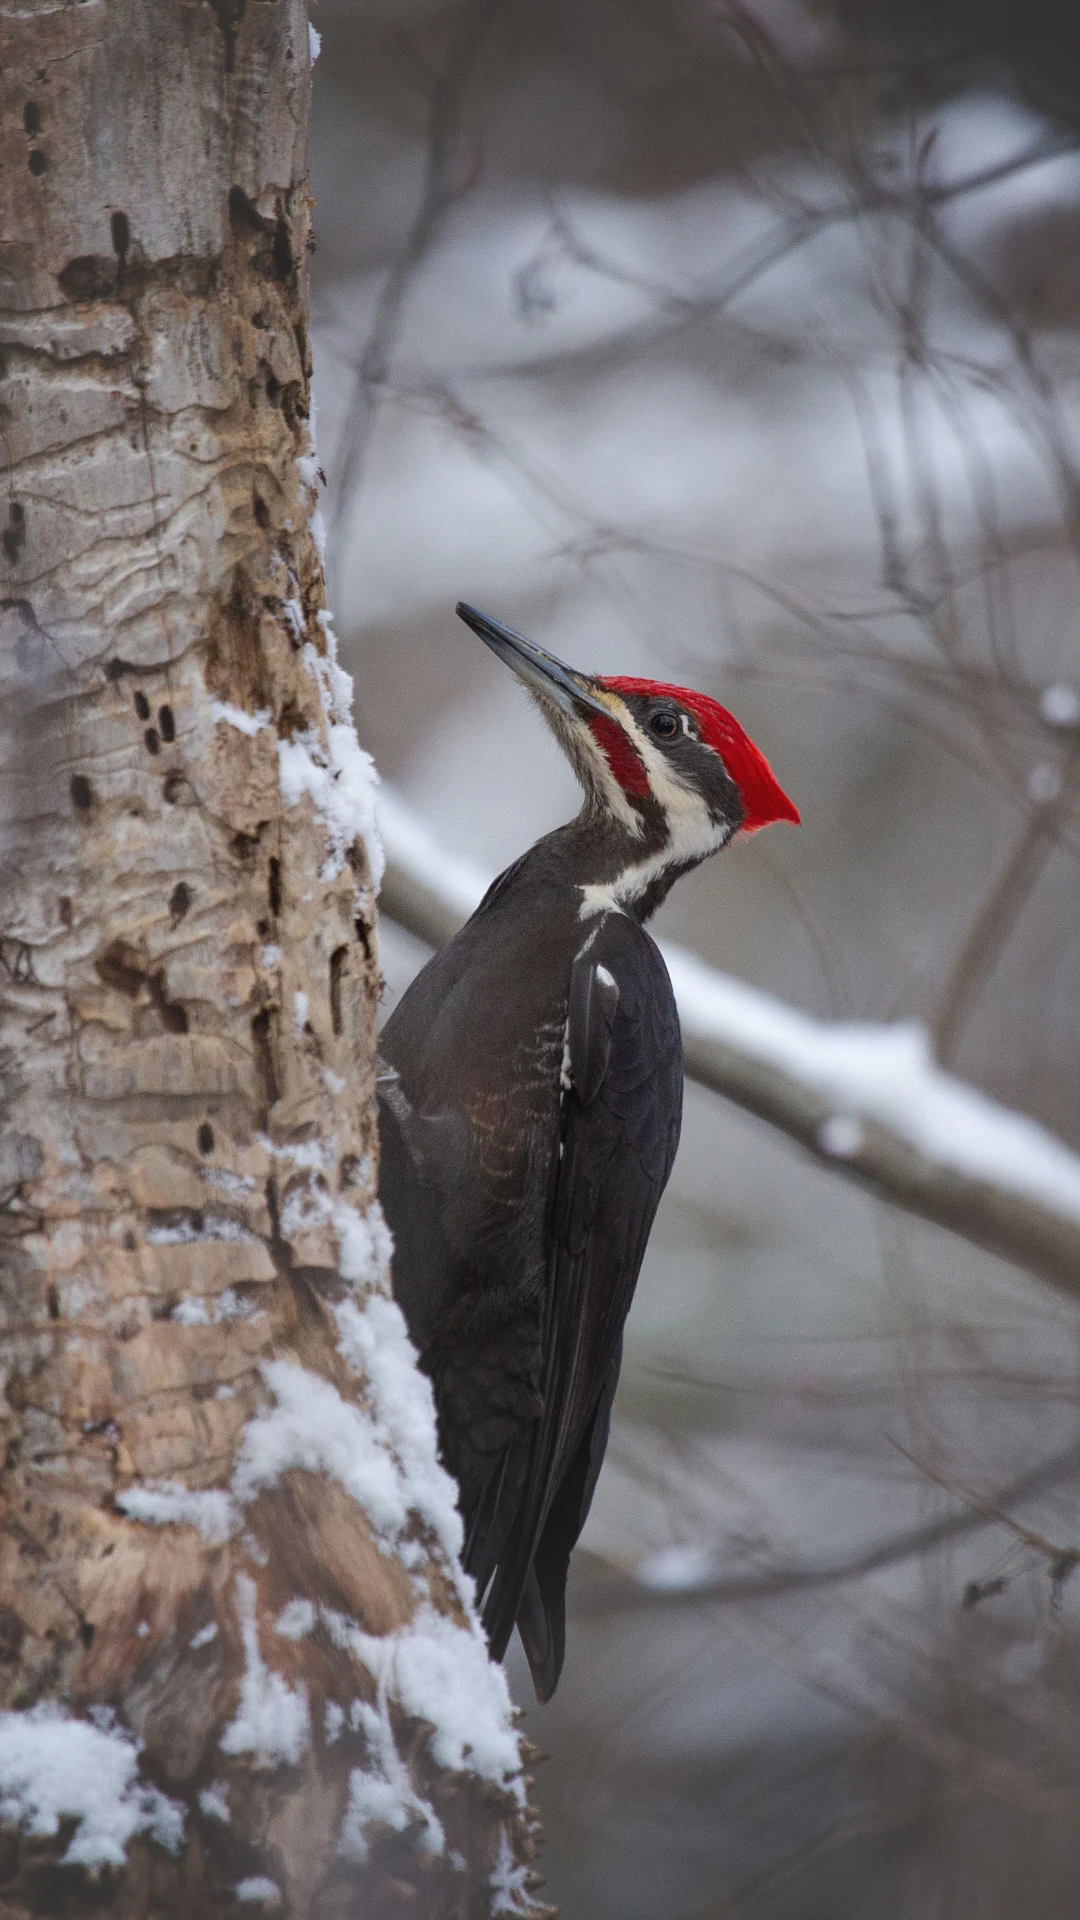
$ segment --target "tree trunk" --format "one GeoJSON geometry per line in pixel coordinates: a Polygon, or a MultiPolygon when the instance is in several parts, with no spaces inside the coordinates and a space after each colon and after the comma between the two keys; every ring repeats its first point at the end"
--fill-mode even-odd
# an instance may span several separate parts
{"type": "Polygon", "coordinates": [[[525,1912],[532,1839],[506,1685],[487,1659],[457,1562],[455,1491],[436,1463],[431,1401],[388,1293],[386,1235],[374,1203],[374,1021],[377,986],[370,770],[351,730],[348,680],[336,669],[312,514],[316,469],[308,428],[306,132],[311,54],[303,0],[17,0],[0,57],[0,416],[8,475],[0,510],[0,687],[5,738],[0,832],[0,1268],[6,1462],[0,1548],[0,1912],[209,1916],[245,1903],[296,1916],[525,1912]]]}

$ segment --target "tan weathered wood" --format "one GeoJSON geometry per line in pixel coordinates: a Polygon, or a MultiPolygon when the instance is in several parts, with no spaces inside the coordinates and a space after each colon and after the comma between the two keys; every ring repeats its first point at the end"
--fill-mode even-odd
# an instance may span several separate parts
{"type": "Polygon", "coordinates": [[[447,1833],[442,1854],[420,1850],[415,1829],[374,1835],[367,1860],[337,1854],[350,1769],[365,1765],[362,1736],[322,1737],[324,1702],[374,1697],[374,1681],[325,1631],[275,1638],[273,1620],[299,1596],[384,1635],[413,1616],[419,1576],[448,1618],[464,1618],[443,1552],[418,1521],[410,1567],[379,1544],[363,1508],[332,1478],[290,1469],[246,1507],[242,1530],[215,1541],[192,1525],[142,1525],[119,1505],[126,1489],[162,1479],[196,1491],[227,1486],[246,1424],[273,1400],[259,1367],[271,1357],[295,1360],[355,1403],[365,1391],[337,1350],[338,1242],[330,1207],[367,1208],[374,1197],[375,907],[362,839],[338,851],[308,798],[286,805],[279,780],[279,741],[328,742],[319,678],[327,651],[322,564],[309,526],[307,301],[309,40],[303,0],[21,0],[3,11],[0,68],[0,422],[7,476],[0,504],[0,1329],[0,1448],[7,1448],[0,1527],[0,1709],[24,1713],[51,1701],[77,1717],[106,1706],[142,1745],[141,1775],[184,1809],[185,1843],[177,1855],[136,1834],[121,1869],[58,1865],[72,1831],[36,1838],[9,1822],[0,1845],[0,1912],[202,1916],[236,1909],[236,1884],[258,1876],[277,1883],[281,1914],[488,1915],[492,1866],[531,1859],[532,1832],[512,1793],[434,1763],[422,1723],[395,1715],[399,1755],[447,1833]],[[253,1592],[261,1658],[309,1699],[313,1740],[293,1766],[220,1747],[241,1695],[246,1593],[253,1592]],[[225,1781],[229,1821],[200,1813],[199,1792],[225,1781]],[[321,1141],[326,1153],[315,1172],[288,1152],[321,1141]]]}

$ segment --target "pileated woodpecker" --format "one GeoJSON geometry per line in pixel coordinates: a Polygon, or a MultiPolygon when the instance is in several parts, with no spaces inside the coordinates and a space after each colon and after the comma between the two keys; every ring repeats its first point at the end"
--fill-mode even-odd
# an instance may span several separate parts
{"type": "Polygon", "coordinates": [[[672,1166],[680,1131],[683,1070],[678,1016],[663,959],[643,925],[679,877],[739,834],[799,816],[756,747],[726,710],[705,695],[646,680],[579,674],[514,631],[462,602],[459,616],[526,682],[584,786],[585,804],[575,820],[543,838],[495,881],[467,925],[421,970],[382,1031],[380,1196],[395,1239],[394,1288],[435,1395],[444,1462],[459,1482],[466,1568],[475,1578],[492,1655],[501,1660],[516,1622],[541,1702],[552,1696],[565,1654],[565,1576],[600,1473],[620,1363],[622,1334],[655,1212],[672,1166]]]}

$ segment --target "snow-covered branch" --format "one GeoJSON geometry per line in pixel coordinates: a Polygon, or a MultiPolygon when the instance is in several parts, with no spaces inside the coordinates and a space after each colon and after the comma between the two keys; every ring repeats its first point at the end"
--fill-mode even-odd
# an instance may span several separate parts
{"type": "MultiPolygon", "coordinates": [[[[872,1189],[879,1197],[945,1227],[1049,1280],[1071,1296],[1080,1294],[1080,1156],[1032,1120],[995,1102],[941,1070],[933,1060],[926,1032],[919,1023],[835,1024],[820,1022],[666,944],[663,949],[678,1000],[688,1076],[776,1126],[828,1165],[872,1189]]],[[[432,947],[446,942],[477,904],[491,877],[469,862],[446,853],[399,798],[383,789],[378,815],[387,858],[381,910],[432,947]]]]}

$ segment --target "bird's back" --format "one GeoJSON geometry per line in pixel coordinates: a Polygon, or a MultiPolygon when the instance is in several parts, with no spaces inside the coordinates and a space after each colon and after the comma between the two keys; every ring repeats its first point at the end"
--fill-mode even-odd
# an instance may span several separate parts
{"type": "Polygon", "coordinates": [[[468,1568],[490,1593],[485,1617],[495,1654],[501,1655],[518,1614],[541,1694],[551,1691],[562,1653],[562,1595],[569,1552],[584,1520],[603,1453],[622,1328],[678,1135],[682,1074],[677,1017],[661,955],[637,921],[618,912],[581,922],[581,893],[560,874],[558,837],[551,836],[501,877],[467,927],[420,973],[383,1031],[382,1053],[397,1078],[383,1084],[381,1196],[395,1239],[395,1289],[436,1394],[444,1459],[460,1484],[468,1568]]]}
{"type": "Polygon", "coordinates": [[[391,1152],[380,1187],[391,1228],[417,1200],[417,1185],[437,1194],[439,1237],[434,1245],[420,1246],[411,1234],[395,1262],[395,1286],[422,1356],[453,1298],[480,1289],[486,1294],[527,1299],[541,1285],[543,1225],[551,1154],[558,1123],[559,1079],[570,969],[580,936],[571,897],[547,876],[543,842],[498,879],[464,929],[429,961],[399,1002],[380,1037],[380,1057],[399,1077],[388,1098],[384,1085],[382,1133],[391,1139],[391,1152]],[[398,1152],[390,1109],[397,1105],[398,1152]]]}

